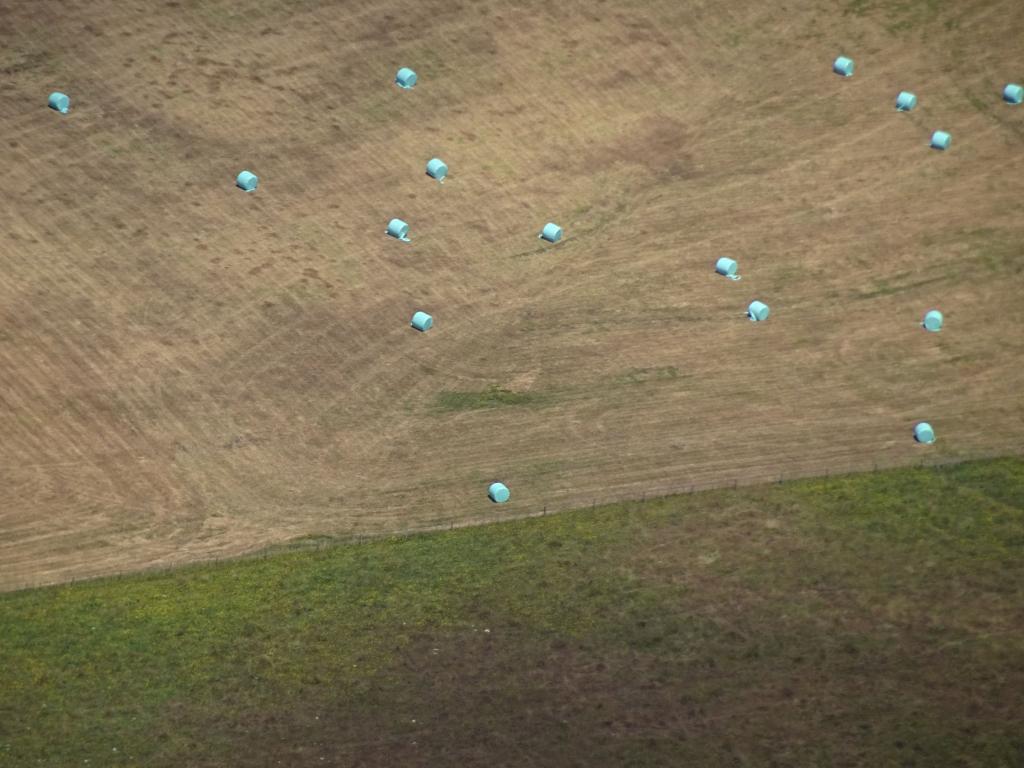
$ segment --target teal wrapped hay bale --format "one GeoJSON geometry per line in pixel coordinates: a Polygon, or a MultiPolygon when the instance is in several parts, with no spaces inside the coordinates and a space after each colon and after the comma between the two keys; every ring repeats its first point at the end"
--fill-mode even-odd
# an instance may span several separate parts
{"type": "Polygon", "coordinates": [[[236,179],[236,186],[247,192],[251,192],[256,190],[259,181],[257,176],[249,171],[246,170],[239,173],[236,179]]]}
{"type": "Polygon", "coordinates": [[[725,276],[732,280],[739,280],[741,276],[737,275],[738,265],[735,260],[726,257],[722,257],[717,260],[715,269],[718,274],[725,276]]]}
{"type": "Polygon", "coordinates": [[[504,503],[508,501],[510,497],[510,491],[505,485],[499,482],[494,482],[489,487],[488,496],[494,503],[504,503]]]}
{"type": "Polygon", "coordinates": [[[426,170],[427,175],[443,183],[448,174],[448,167],[440,158],[433,158],[427,163],[426,170]]]}
{"type": "Polygon", "coordinates": [[[63,114],[67,114],[70,106],[70,100],[68,96],[61,92],[52,92],[48,98],[48,104],[49,108],[53,109],[63,114]]]}
{"type": "Polygon", "coordinates": [[[925,329],[932,332],[936,332],[940,331],[943,325],[943,316],[941,312],[937,310],[930,310],[925,315],[922,325],[925,329]]]}
{"type": "Polygon", "coordinates": [[[943,151],[947,150],[951,143],[951,136],[948,132],[937,130],[932,135],[930,143],[931,148],[943,151]]]}
{"type": "Polygon", "coordinates": [[[408,237],[409,225],[400,219],[394,218],[388,224],[386,234],[390,236],[408,243],[411,239],[408,237]]]}
{"type": "Polygon", "coordinates": [[[1009,104],[1018,105],[1024,102],[1024,86],[1012,83],[1006,85],[1003,91],[1003,100],[1009,104]]]}
{"type": "Polygon", "coordinates": [[[543,228],[538,238],[554,243],[558,242],[562,237],[563,231],[561,227],[553,223],[547,223],[543,228]]]}
{"type": "Polygon", "coordinates": [[[855,68],[853,60],[844,56],[840,56],[833,62],[833,71],[837,74],[847,77],[853,76],[855,68]]]}
{"type": "Polygon", "coordinates": [[[916,107],[917,101],[917,97],[912,92],[902,91],[898,95],[896,101],[896,109],[899,111],[911,111],[916,107]]]}
{"type": "Polygon", "coordinates": [[[763,322],[769,317],[769,307],[760,301],[755,300],[749,305],[747,315],[752,322],[763,322]]]}
{"type": "Polygon", "coordinates": [[[425,332],[431,328],[433,324],[432,316],[422,311],[416,311],[412,317],[411,322],[411,326],[417,330],[423,332],[425,332]]]}
{"type": "Polygon", "coordinates": [[[934,430],[930,424],[926,422],[921,422],[914,426],[914,437],[917,442],[925,444],[930,444],[935,442],[934,430]]]}
{"type": "Polygon", "coordinates": [[[407,90],[413,88],[416,84],[418,78],[415,72],[409,68],[405,67],[401,67],[396,74],[395,83],[400,87],[407,90]]]}

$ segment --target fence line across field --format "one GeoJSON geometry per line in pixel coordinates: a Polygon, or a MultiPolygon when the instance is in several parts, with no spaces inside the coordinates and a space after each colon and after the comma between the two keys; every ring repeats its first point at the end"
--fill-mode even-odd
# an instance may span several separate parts
{"type": "MultiPolygon", "coordinates": [[[[519,513],[499,512],[468,516],[459,516],[394,531],[366,531],[324,536],[308,543],[300,540],[273,544],[254,552],[142,568],[52,582],[29,582],[6,592],[11,593],[50,586],[56,587],[106,579],[120,579],[142,576],[164,575],[198,567],[250,560],[262,560],[281,554],[309,551],[319,552],[351,544],[366,544],[389,539],[403,539],[430,533],[439,533],[480,525],[530,519],[588,508],[586,504],[570,503],[562,507],[545,500],[531,511],[519,513]]],[[[589,509],[594,512],[598,506],[635,504],[638,510],[647,504],[675,496],[717,490],[735,490],[792,481],[839,478],[902,469],[939,469],[971,462],[1024,456],[1022,451],[1018,453],[997,452],[981,453],[965,457],[942,459],[919,459],[914,462],[880,463],[874,459],[870,468],[835,471],[826,469],[824,473],[812,470],[790,474],[780,472],[776,480],[766,480],[761,477],[742,483],[736,477],[729,481],[686,482],[676,487],[661,488],[653,493],[643,492],[639,498],[632,496],[597,498],[592,497],[589,509]]]]}

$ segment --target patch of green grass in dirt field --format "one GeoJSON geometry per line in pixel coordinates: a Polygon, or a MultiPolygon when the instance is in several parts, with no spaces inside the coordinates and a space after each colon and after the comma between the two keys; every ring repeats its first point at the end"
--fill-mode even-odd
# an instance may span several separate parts
{"type": "Polygon", "coordinates": [[[313,9],[320,4],[319,0],[290,0],[271,2],[265,0],[239,5],[226,0],[184,0],[185,4],[184,9],[194,14],[207,25],[222,29],[236,28],[241,24],[251,24],[266,20],[277,20],[303,11],[313,9]]]}
{"type": "Polygon", "coordinates": [[[896,25],[900,28],[908,28],[922,21],[932,19],[945,8],[950,6],[950,0],[848,0],[844,8],[844,15],[864,16],[875,12],[884,14],[891,24],[896,25]]]}
{"type": "Polygon", "coordinates": [[[972,12],[978,10],[978,2],[971,9],[962,2],[958,5],[947,0],[848,0],[843,9],[843,16],[874,17],[891,34],[899,37],[919,32],[921,41],[926,40],[930,32],[936,31],[939,23],[947,36],[959,29],[961,19],[972,12]]]}
{"type": "Polygon", "coordinates": [[[59,55],[44,49],[28,49],[17,46],[2,46],[0,50],[0,75],[11,78],[27,73],[37,74],[54,72],[60,63],[59,55]]]}
{"type": "Polygon", "coordinates": [[[441,411],[455,411],[472,410],[502,406],[539,405],[546,404],[551,399],[540,394],[529,392],[516,392],[492,384],[488,387],[479,391],[443,391],[438,394],[436,405],[441,411]]]}
{"type": "Polygon", "coordinates": [[[1024,757],[1020,718],[1024,671],[1024,459],[1012,458],[933,469],[911,469],[686,495],[482,527],[0,595],[0,765],[214,765],[333,764],[598,765],[734,764],[1012,766],[1024,757]]]}
{"type": "Polygon", "coordinates": [[[1008,276],[1024,272],[1024,235],[1007,229],[989,228],[981,228],[923,235],[921,243],[922,247],[930,248],[940,244],[961,246],[964,250],[948,261],[938,263],[935,268],[938,274],[921,280],[913,280],[913,273],[905,272],[886,278],[876,278],[866,290],[850,290],[849,297],[857,299],[871,299],[895,294],[946,281],[959,281],[981,268],[995,275],[1008,276]]]}
{"type": "Polygon", "coordinates": [[[967,244],[970,250],[964,259],[981,266],[996,274],[1019,274],[1024,271],[1024,233],[1014,233],[1010,231],[987,228],[963,231],[957,235],[958,240],[967,244]]]}
{"type": "Polygon", "coordinates": [[[963,96],[974,109],[1000,126],[1016,134],[1017,139],[1006,138],[1007,146],[1013,150],[1018,148],[1020,138],[1024,138],[1024,126],[1018,121],[1012,119],[1012,112],[1007,107],[1001,96],[1002,84],[991,83],[991,86],[979,91],[972,89],[962,89],[963,96]]]}
{"type": "Polygon", "coordinates": [[[663,366],[665,367],[643,368],[632,368],[625,372],[615,379],[615,383],[626,384],[638,384],[651,382],[672,381],[679,379],[679,372],[677,366],[663,366]]]}
{"type": "Polygon", "coordinates": [[[899,281],[905,279],[910,273],[894,277],[896,284],[884,278],[874,280],[872,290],[866,291],[851,291],[852,298],[861,299],[871,299],[895,294],[915,289],[927,285],[952,279],[952,274],[947,274],[915,281],[900,283],[899,281]]]}

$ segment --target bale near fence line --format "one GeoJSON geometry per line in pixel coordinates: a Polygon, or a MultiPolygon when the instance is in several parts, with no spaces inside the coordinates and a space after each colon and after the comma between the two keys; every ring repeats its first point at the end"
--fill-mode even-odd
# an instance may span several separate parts
{"type": "Polygon", "coordinates": [[[488,495],[491,500],[496,503],[504,503],[508,501],[510,497],[510,491],[503,483],[495,482],[489,486],[488,495]]]}

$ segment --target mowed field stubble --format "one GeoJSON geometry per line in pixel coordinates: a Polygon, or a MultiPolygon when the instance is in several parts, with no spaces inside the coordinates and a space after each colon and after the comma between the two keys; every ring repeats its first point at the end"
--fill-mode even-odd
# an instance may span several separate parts
{"type": "Polygon", "coordinates": [[[0,589],[243,553],[301,536],[362,534],[469,522],[715,485],[1019,451],[1024,440],[1024,342],[1019,309],[1024,270],[1024,109],[1000,102],[1002,85],[1024,78],[1019,37],[1024,8],[1017,0],[939,2],[582,2],[67,2],[12,2],[0,5],[0,264],[0,589]],[[743,279],[733,283],[712,273],[719,256],[737,258],[743,279]],[[489,506],[486,484],[499,478],[513,490],[509,505],[489,506]],[[438,155],[452,170],[443,187],[424,175],[425,162],[438,155]],[[934,446],[915,445],[911,428],[923,418],[937,429],[934,446]],[[547,220],[565,227],[565,240],[551,247],[535,237],[547,220]],[[753,298],[772,307],[768,322],[751,324],[742,315],[753,298]],[[411,244],[383,236],[393,216],[410,222],[411,244]],[[231,184],[243,168],[260,175],[260,189],[247,195],[231,184]],[[405,92],[391,82],[401,65],[417,70],[419,85],[405,92]],[[918,94],[918,109],[902,115],[893,106],[900,89],[918,94]],[[947,316],[939,335],[918,326],[930,307],[947,316]],[[72,97],[67,116],[45,108],[53,89],[72,97]],[[850,80],[829,71],[840,53],[858,62],[850,80]],[[408,328],[418,308],[435,316],[426,335],[408,328]],[[927,148],[936,128],[954,136],[947,153],[927,148]]]}

